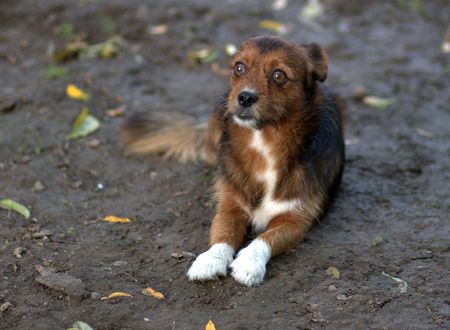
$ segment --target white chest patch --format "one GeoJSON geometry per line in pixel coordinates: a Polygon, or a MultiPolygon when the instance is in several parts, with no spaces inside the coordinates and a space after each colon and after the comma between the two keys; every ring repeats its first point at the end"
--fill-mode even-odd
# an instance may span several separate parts
{"type": "Polygon", "coordinates": [[[265,184],[266,192],[260,206],[250,212],[252,219],[252,225],[257,232],[264,231],[271,219],[280,214],[294,211],[302,207],[299,199],[291,200],[285,200],[283,201],[275,200],[273,196],[277,180],[277,173],[275,165],[275,160],[272,156],[269,148],[265,142],[260,130],[254,130],[253,139],[251,143],[251,147],[261,154],[267,163],[267,167],[263,173],[259,173],[257,179],[265,184]]]}

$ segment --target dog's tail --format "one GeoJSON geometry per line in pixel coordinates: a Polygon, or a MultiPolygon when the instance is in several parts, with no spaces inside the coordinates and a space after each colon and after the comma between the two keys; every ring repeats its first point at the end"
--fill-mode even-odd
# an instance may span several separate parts
{"type": "Polygon", "coordinates": [[[143,114],[135,114],[128,118],[120,128],[121,137],[127,154],[136,155],[161,155],[166,158],[173,158],[183,163],[201,161],[212,165],[216,163],[218,138],[213,137],[206,122],[198,124],[191,118],[175,114],[166,115],[157,119],[149,117],[143,114]]]}

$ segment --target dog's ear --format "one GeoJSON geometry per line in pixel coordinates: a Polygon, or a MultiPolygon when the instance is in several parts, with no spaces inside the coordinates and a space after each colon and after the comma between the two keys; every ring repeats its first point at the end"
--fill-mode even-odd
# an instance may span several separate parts
{"type": "Polygon", "coordinates": [[[316,80],[322,82],[326,80],[328,68],[328,59],[326,54],[324,50],[316,43],[309,43],[311,44],[301,46],[307,58],[307,62],[308,70],[311,74],[313,80],[316,80]]]}

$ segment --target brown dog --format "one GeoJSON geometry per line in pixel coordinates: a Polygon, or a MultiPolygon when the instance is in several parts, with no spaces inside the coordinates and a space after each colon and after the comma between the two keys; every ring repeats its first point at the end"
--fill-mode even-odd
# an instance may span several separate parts
{"type": "Polygon", "coordinates": [[[327,75],[327,56],[317,44],[297,46],[277,37],[255,37],[244,42],[232,59],[231,88],[224,100],[210,117],[206,128],[180,120],[156,132],[148,132],[150,121],[137,117],[131,118],[123,127],[122,131],[125,143],[131,153],[160,153],[177,158],[182,161],[202,160],[211,164],[220,163],[215,188],[218,201],[218,209],[210,230],[210,249],[199,255],[187,273],[190,280],[209,280],[226,275],[229,266],[233,277],[240,283],[251,286],[260,284],[263,280],[269,259],[296,246],[316,219],[323,214],[339,185],[344,167],[344,147],[341,116],[342,102],[322,84],[327,75]],[[243,243],[249,228],[260,235],[233,257],[243,243]]]}

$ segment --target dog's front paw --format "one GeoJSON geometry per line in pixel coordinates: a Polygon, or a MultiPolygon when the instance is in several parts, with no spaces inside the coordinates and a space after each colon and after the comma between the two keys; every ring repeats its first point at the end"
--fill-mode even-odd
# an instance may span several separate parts
{"type": "Polygon", "coordinates": [[[234,250],[231,246],[225,243],[218,243],[220,244],[215,244],[207,251],[199,255],[190,268],[187,274],[189,280],[194,281],[196,280],[201,281],[211,280],[216,278],[220,276],[226,276],[228,266],[231,262],[233,260],[234,250]]]}
{"type": "Polygon", "coordinates": [[[233,276],[235,280],[242,284],[249,286],[255,286],[261,284],[263,281],[266,270],[266,264],[270,258],[271,252],[270,248],[267,243],[259,239],[256,239],[247,247],[239,252],[237,257],[230,266],[232,271],[231,275],[233,276]]]}

